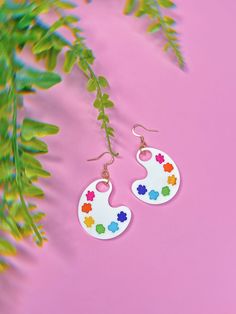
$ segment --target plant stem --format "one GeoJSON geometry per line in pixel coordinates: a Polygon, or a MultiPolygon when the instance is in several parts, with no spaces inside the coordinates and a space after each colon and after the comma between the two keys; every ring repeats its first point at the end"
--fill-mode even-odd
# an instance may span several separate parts
{"type": "MultiPolygon", "coordinates": [[[[99,98],[102,105],[102,90],[97,77],[95,73],[90,65],[87,61],[82,55],[83,54],[79,54],[79,58],[85,63],[88,69],[90,76],[89,78],[93,78],[96,83],[97,87],[97,98],[99,98]]],[[[111,142],[111,138],[108,131],[108,127],[107,123],[104,119],[103,121],[104,129],[105,132],[108,149],[111,155],[115,157],[117,157],[119,154],[113,150],[111,142]]],[[[81,38],[76,34],[78,33],[74,34],[73,27],[70,23],[66,22],[65,24],[68,28],[75,38],[76,42],[80,43],[83,47],[84,45],[83,41],[81,43],[81,38]]],[[[57,8],[53,9],[57,15],[61,18],[65,17],[64,16],[62,12],[57,8]]],[[[63,39],[68,43],[68,47],[72,48],[73,50],[73,46],[74,45],[69,42],[62,36],[63,39]]],[[[105,115],[105,111],[104,106],[101,106],[100,111],[103,115],[105,115]]]]}
{"type": "Polygon", "coordinates": [[[156,9],[156,16],[160,24],[167,41],[169,45],[173,51],[177,59],[179,65],[183,70],[184,66],[184,60],[180,51],[176,43],[174,43],[166,27],[166,24],[163,18],[159,5],[157,0],[154,0],[154,2],[156,9]]]}

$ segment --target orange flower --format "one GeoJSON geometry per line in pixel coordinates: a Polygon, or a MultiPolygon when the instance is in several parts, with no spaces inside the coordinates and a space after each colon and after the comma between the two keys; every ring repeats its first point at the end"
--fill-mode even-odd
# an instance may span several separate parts
{"type": "Polygon", "coordinates": [[[84,203],[82,207],[82,212],[89,213],[92,209],[92,207],[90,203],[84,203]]]}
{"type": "Polygon", "coordinates": [[[167,172],[171,172],[174,168],[172,164],[168,163],[167,163],[163,165],[164,171],[167,172]]]}
{"type": "Polygon", "coordinates": [[[172,176],[168,176],[168,184],[175,185],[176,185],[177,178],[173,175],[172,176]]]}

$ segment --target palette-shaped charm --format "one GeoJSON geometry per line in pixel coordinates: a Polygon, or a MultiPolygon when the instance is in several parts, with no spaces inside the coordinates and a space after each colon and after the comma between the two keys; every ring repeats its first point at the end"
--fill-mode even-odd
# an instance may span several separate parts
{"type": "Polygon", "coordinates": [[[104,183],[107,181],[104,179],[100,179],[91,183],[84,191],[80,199],[78,207],[78,214],[79,220],[84,230],[90,235],[96,238],[105,240],[114,238],[118,236],[123,233],[128,226],[130,222],[131,218],[131,213],[130,209],[125,206],[111,207],[109,203],[109,197],[112,191],[112,185],[110,181],[108,184],[108,190],[104,192],[97,191],[97,185],[102,182],[104,183]]]}
{"type": "Polygon", "coordinates": [[[158,149],[149,147],[145,147],[138,152],[136,157],[138,161],[147,171],[147,176],[143,179],[135,181],[132,185],[132,191],[137,198],[146,203],[153,204],[161,204],[166,202],[172,199],[176,194],[179,188],[180,184],[180,176],[179,171],[175,163],[167,154],[162,151],[158,149]],[[151,153],[151,158],[147,160],[140,160],[140,154],[144,154],[146,151],[151,153]]]}

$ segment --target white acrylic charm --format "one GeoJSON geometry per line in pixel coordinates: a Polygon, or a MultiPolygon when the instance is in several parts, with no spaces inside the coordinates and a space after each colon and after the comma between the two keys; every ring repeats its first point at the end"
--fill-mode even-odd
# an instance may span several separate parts
{"type": "Polygon", "coordinates": [[[132,184],[132,191],[137,198],[146,203],[151,204],[162,204],[172,199],[176,194],[179,188],[180,184],[180,174],[176,164],[167,154],[162,151],[158,149],[149,147],[145,147],[138,151],[136,156],[139,163],[145,168],[147,172],[147,176],[143,179],[137,180],[132,184]],[[152,155],[150,159],[145,161],[140,159],[140,153],[145,151],[149,151],[152,155]]]}
{"type": "Polygon", "coordinates": [[[78,215],[80,223],[84,230],[90,235],[96,238],[105,240],[114,238],[118,236],[123,233],[128,226],[130,222],[131,218],[131,213],[130,209],[125,206],[111,207],[109,203],[109,197],[112,191],[112,184],[113,183],[109,182],[109,187],[107,191],[103,192],[98,191],[96,187],[98,183],[107,181],[104,179],[98,179],[90,184],[84,191],[80,199],[78,207],[78,215]]]}

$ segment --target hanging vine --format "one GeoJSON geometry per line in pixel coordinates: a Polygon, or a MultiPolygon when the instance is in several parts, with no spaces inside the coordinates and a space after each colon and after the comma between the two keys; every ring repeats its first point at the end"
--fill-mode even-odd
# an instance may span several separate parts
{"type": "MultiPolygon", "coordinates": [[[[103,76],[96,74],[93,69],[94,56],[92,51],[86,46],[85,41],[81,34],[81,30],[78,26],[78,17],[66,13],[75,7],[71,2],[55,0],[16,1],[0,1],[0,138],[0,186],[2,191],[1,195],[0,210],[0,272],[8,268],[7,256],[16,254],[16,248],[13,239],[19,240],[23,238],[31,236],[37,245],[42,246],[46,238],[41,221],[45,215],[31,200],[35,198],[44,196],[44,191],[36,184],[40,177],[48,178],[50,174],[42,165],[37,158],[37,154],[44,154],[48,152],[47,144],[41,139],[46,136],[56,134],[60,129],[56,126],[48,123],[44,123],[25,117],[22,122],[18,114],[19,110],[23,107],[25,93],[36,93],[38,89],[48,89],[61,82],[60,76],[53,72],[57,64],[58,55],[64,57],[64,71],[69,74],[74,67],[78,67],[84,74],[87,84],[87,90],[96,94],[93,105],[97,111],[97,118],[101,123],[101,127],[104,131],[108,149],[113,156],[119,155],[112,147],[112,139],[115,130],[111,127],[107,111],[114,106],[106,90],[109,85],[107,79],[103,76]],[[45,71],[29,66],[20,57],[21,51],[28,47],[37,61],[44,60],[45,66],[45,71]],[[41,20],[41,14],[55,14],[58,18],[50,26],[41,20]],[[62,28],[67,28],[73,36],[74,40],[68,41],[61,33],[62,28]]],[[[150,1],[146,0],[140,1],[126,1],[125,13],[136,12],[137,16],[147,15],[156,21],[148,30],[152,32],[161,29],[166,37],[167,45],[166,49],[170,49],[174,52],[180,66],[183,67],[184,63],[179,47],[175,31],[169,26],[173,24],[171,18],[162,15],[160,6],[171,7],[169,0],[150,1]]]]}

